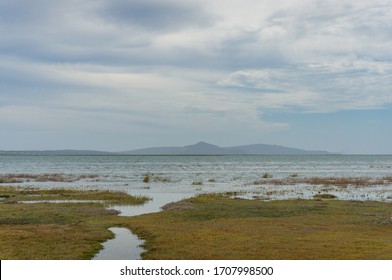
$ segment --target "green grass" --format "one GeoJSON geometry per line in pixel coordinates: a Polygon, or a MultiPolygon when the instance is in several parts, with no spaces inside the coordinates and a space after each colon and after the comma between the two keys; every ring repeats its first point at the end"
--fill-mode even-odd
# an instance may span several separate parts
{"type": "Polygon", "coordinates": [[[142,257],[146,259],[392,259],[392,224],[391,220],[392,208],[390,203],[328,200],[298,200],[270,201],[231,199],[224,195],[204,195],[183,201],[177,206],[173,203],[166,211],[131,218],[127,226],[147,241],[144,246],[147,250],[142,257]]]}
{"type": "Polygon", "coordinates": [[[264,173],[263,173],[262,177],[263,179],[272,178],[273,176],[267,172],[266,172],[264,173]]]}
{"type": "Polygon", "coordinates": [[[82,200],[101,201],[105,204],[143,204],[149,199],[142,196],[130,196],[123,192],[102,190],[89,190],[67,189],[48,189],[26,188],[0,187],[0,197],[4,197],[8,198],[4,202],[32,201],[49,200],[82,200]]]}
{"type": "Polygon", "coordinates": [[[117,211],[105,209],[105,204],[142,204],[147,198],[130,196],[124,193],[104,191],[85,191],[56,189],[50,190],[42,190],[27,188],[0,187],[0,195],[6,199],[0,201],[0,259],[57,259],[90,259],[102,248],[101,243],[114,236],[107,228],[123,224],[124,217],[117,216],[117,211]],[[95,200],[105,201],[105,203],[40,203],[32,204],[18,203],[22,200],[50,199],[95,200]]]}

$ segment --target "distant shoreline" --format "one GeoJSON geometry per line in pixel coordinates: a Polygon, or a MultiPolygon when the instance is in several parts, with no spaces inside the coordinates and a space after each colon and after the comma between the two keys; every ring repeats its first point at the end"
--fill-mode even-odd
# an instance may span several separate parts
{"type": "Polygon", "coordinates": [[[205,157],[212,157],[217,156],[221,157],[232,156],[248,156],[252,157],[263,156],[392,156],[392,154],[344,154],[340,153],[318,154],[137,154],[115,153],[116,152],[110,153],[101,153],[103,154],[97,153],[98,154],[90,153],[71,153],[67,154],[61,153],[50,153],[28,152],[13,152],[1,151],[0,156],[40,156],[44,157],[45,156],[128,156],[132,157],[139,156],[152,157],[157,156],[166,157],[164,156],[171,157],[175,156],[182,157],[188,156],[205,157]]]}

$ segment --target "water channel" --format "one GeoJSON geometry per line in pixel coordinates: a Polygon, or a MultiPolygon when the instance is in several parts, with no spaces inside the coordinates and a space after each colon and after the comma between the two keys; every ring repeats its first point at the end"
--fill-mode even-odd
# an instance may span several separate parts
{"type": "MultiPolygon", "coordinates": [[[[94,256],[93,260],[140,260],[144,249],[140,248],[144,241],[140,239],[127,228],[109,228],[115,235],[115,237],[103,243],[103,249],[94,256]]],[[[161,207],[170,202],[177,201],[189,196],[189,194],[171,193],[150,193],[149,195],[152,199],[143,205],[139,206],[114,206],[110,208],[120,211],[119,216],[134,216],[161,211],[161,207]]]]}

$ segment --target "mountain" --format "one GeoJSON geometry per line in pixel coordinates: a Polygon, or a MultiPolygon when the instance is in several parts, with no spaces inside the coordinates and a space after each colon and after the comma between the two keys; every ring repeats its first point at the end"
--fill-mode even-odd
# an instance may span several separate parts
{"type": "Polygon", "coordinates": [[[101,151],[91,150],[36,150],[16,151],[1,151],[0,149],[0,155],[43,155],[41,156],[50,155],[105,155],[109,155],[114,153],[101,151]]]}
{"type": "Polygon", "coordinates": [[[242,155],[284,155],[319,154],[329,154],[329,152],[323,151],[310,151],[287,147],[276,145],[258,144],[229,147],[221,147],[201,141],[195,144],[181,147],[159,147],[147,148],[135,150],[119,152],[109,152],[90,150],[54,150],[32,151],[0,151],[0,155],[118,155],[122,154],[127,155],[235,155],[233,154],[242,155]]]}
{"type": "Polygon", "coordinates": [[[285,155],[291,154],[295,155],[296,154],[329,154],[329,152],[323,151],[310,151],[282,146],[276,145],[258,144],[254,144],[252,145],[239,146],[228,148],[229,149],[233,149],[237,150],[242,151],[243,154],[262,154],[266,155],[281,154],[287,154],[285,155]]]}
{"type": "Polygon", "coordinates": [[[174,154],[172,155],[181,154],[192,155],[203,154],[201,155],[210,154],[225,154],[228,152],[224,148],[204,142],[199,142],[195,144],[182,147],[155,147],[129,151],[123,152],[125,154],[140,154],[149,155],[170,154],[174,154]]]}
{"type": "Polygon", "coordinates": [[[224,148],[204,142],[199,142],[195,144],[182,147],[156,147],[122,152],[122,154],[143,155],[168,155],[166,154],[177,155],[179,154],[184,155],[219,155],[242,154],[261,155],[284,154],[286,155],[291,154],[291,155],[298,154],[330,154],[325,151],[310,151],[276,145],[259,144],[239,146],[229,147],[224,148]]]}

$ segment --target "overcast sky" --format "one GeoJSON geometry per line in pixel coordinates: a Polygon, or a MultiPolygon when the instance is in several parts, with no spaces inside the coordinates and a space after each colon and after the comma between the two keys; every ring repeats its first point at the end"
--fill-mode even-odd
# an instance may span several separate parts
{"type": "Polygon", "coordinates": [[[392,1],[346,0],[327,1],[305,0],[200,0],[196,1],[150,0],[0,0],[0,150],[51,149],[92,149],[119,151],[152,146],[181,146],[194,143],[201,140],[222,146],[262,143],[346,153],[392,153],[392,1]]]}

